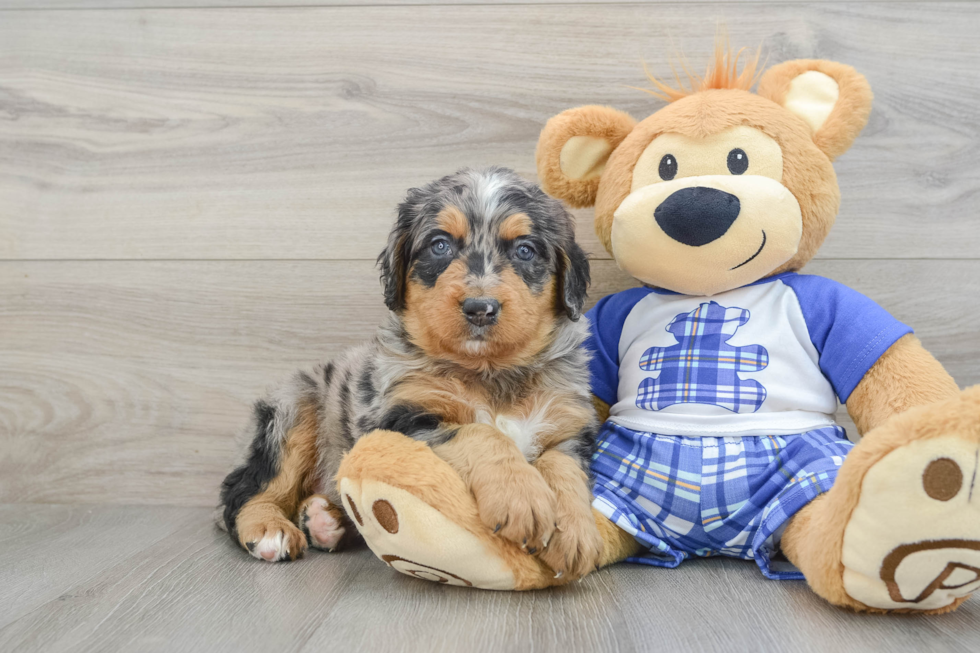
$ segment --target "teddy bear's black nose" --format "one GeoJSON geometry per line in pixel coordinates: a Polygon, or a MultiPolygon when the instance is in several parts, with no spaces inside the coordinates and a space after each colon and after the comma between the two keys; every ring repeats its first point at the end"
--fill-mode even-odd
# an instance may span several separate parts
{"type": "Polygon", "coordinates": [[[681,243],[695,247],[707,244],[723,236],[738,217],[740,210],[740,202],[736,196],[717,189],[706,187],[691,187],[677,190],[669,196],[656,208],[654,215],[656,222],[667,235],[681,243]]]}

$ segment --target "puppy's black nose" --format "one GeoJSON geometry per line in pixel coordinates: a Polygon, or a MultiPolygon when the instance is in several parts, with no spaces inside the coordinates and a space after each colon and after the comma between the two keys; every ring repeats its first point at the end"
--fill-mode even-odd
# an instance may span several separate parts
{"type": "Polygon", "coordinates": [[[724,235],[738,217],[740,210],[740,202],[736,196],[717,189],[706,187],[690,187],[676,191],[666,198],[656,209],[654,213],[655,220],[664,232],[676,241],[691,246],[701,246],[714,241],[724,235]]]}
{"type": "Polygon", "coordinates": [[[462,302],[462,309],[468,321],[475,326],[485,326],[494,324],[497,320],[499,314],[500,306],[499,302],[495,299],[489,298],[468,298],[462,302]]]}

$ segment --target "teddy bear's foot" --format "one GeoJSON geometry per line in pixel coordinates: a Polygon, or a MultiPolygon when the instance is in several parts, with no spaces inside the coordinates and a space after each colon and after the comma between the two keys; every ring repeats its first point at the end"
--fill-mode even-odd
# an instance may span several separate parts
{"type": "Polygon", "coordinates": [[[980,484],[977,477],[980,464],[980,386],[964,392],[954,400],[910,410],[868,433],[845,461],[833,489],[807,509],[786,531],[787,556],[798,561],[812,587],[831,601],[861,610],[945,612],[954,609],[980,586],[980,484]],[[822,543],[839,552],[836,564],[813,564],[822,555],[813,550],[822,543]]]}
{"type": "Polygon", "coordinates": [[[476,537],[462,529],[428,504],[402,489],[385,483],[367,479],[359,481],[344,477],[340,483],[344,505],[365,541],[375,554],[395,570],[422,579],[453,585],[494,589],[514,589],[515,583],[513,575],[503,562],[494,558],[491,552],[476,537]]]}
{"type": "Polygon", "coordinates": [[[377,431],[362,438],[345,458],[337,475],[339,491],[348,515],[372,551],[392,568],[411,576],[444,584],[502,590],[539,588],[558,583],[552,571],[534,556],[492,533],[480,519],[474,498],[456,472],[426,445],[400,434],[386,431],[377,431]]]}
{"type": "Polygon", "coordinates": [[[860,497],[844,533],[842,555],[844,588],[851,597],[874,608],[932,610],[946,607],[980,587],[980,488],[975,486],[980,442],[956,435],[915,440],[892,451],[869,469],[865,475],[860,497]]]}

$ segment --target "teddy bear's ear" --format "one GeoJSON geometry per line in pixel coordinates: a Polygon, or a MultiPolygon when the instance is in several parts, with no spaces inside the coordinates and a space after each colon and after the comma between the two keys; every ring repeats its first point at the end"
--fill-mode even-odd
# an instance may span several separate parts
{"type": "Polygon", "coordinates": [[[759,83],[758,94],[775,102],[801,118],[809,125],[815,144],[832,160],[847,150],[866,124],[871,109],[872,93],[867,80],[850,66],[825,60],[794,60],[774,66],[763,75],[759,83]]]}
{"type": "Polygon", "coordinates": [[[536,155],[538,177],[545,191],[575,207],[586,207],[594,204],[600,179],[610,154],[632,130],[636,123],[634,119],[625,113],[612,108],[592,105],[567,110],[551,118],[540,134],[536,155]]]}

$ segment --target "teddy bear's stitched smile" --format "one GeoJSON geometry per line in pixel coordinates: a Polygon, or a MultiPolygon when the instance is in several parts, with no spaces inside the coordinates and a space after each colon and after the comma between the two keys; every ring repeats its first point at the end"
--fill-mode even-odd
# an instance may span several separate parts
{"type": "Polygon", "coordinates": [[[766,234],[765,230],[762,230],[762,242],[757,251],[753,255],[743,262],[729,269],[734,270],[739,268],[745,265],[755,259],[762,251],[765,246],[766,242],[766,234]]]}

